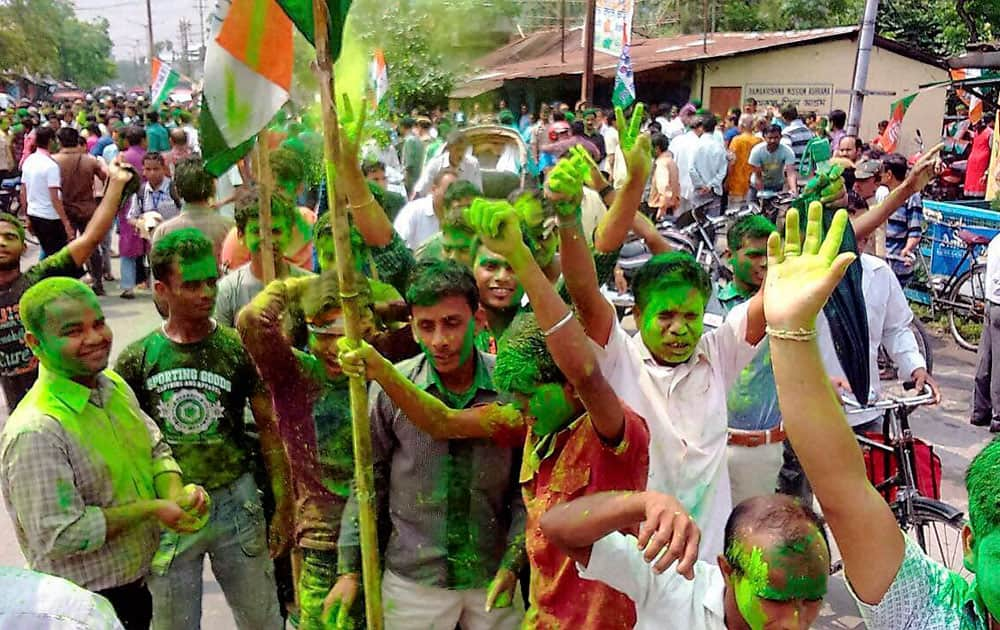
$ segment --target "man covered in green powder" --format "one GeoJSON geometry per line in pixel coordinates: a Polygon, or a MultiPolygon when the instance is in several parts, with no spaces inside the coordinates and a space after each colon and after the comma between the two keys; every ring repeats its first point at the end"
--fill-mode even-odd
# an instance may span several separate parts
{"type": "Polygon", "coordinates": [[[19,302],[26,331],[25,342],[40,360],[39,379],[7,421],[0,437],[0,483],[20,546],[30,568],[59,576],[108,598],[126,628],[148,628],[152,611],[149,592],[144,581],[157,548],[161,525],[178,532],[196,532],[207,517],[208,499],[204,490],[194,485],[184,486],[178,466],[156,424],[141,409],[134,393],[120,376],[107,368],[113,338],[96,296],[85,284],[70,278],[47,278],[27,290],[19,302]]]}
{"type": "Polygon", "coordinates": [[[168,307],[169,314],[161,328],[130,345],[120,356],[115,369],[136,393],[143,409],[155,420],[187,476],[207,488],[214,505],[206,527],[191,536],[164,532],[149,582],[153,597],[154,627],[162,630],[198,628],[201,619],[202,571],[205,556],[210,554],[214,573],[232,609],[238,627],[253,630],[282,627],[272,562],[268,554],[267,526],[254,474],[258,445],[244,423],[244,411],[249,402],[260,437],[260,446],[278,508],[271,524],[272,548],[277,556],[283,546],[277,538],[288,535],[292,520],[291,496],[287,491],[287,465],[277,433],[270,402],[253,362],[236,331],[211,318],[217,292],[218,270],[211,242],[194,227],[171,232],[157,241],[150,254],[156,299],[168,307]]]}
{"type": "MultiPolygon", "coordinates": [[[[263,258],[261,249],[260,214],[259,196],[248,192],[238,200],[235,215],[237,233],[241,242],[250,251],[250,262],[227,274],[218,284],[218,295],[215,306],[215,317],[219,323],[230,327],[235,325],[237,313],[256,295],[264,288],[263,258]]],[[[283,194],[273,194],[271,200],[271,242],[276,278],[299,277],[312,275],[310,271],[288,264],[283,254],[291,237],[296,212],[291,201],[283,194]]]]}
{"type": "MultiPolygon", "coordinates": [[[[769,321],[773,364],[786,430],[842,553],[845,574],[869,630],[919,630],[930,629],[997,630],[1000,608],[1000,508],[997,500],[1000,465],[1000,441],[994,440],[973,459],[966,474],[970,520],[963,533],[965,568],[977,575],[971,583],[924,555],[914,539],[901,533],[893,513],[868,480],[861,450],[824,370],[815,331],[815,321],[821,309],[855,255],[837,253],[828,240],[820,248],[817,230],[810,230],[800,248],[798,230],[787,230],[783,260],[777,235],[769,241],[769,268],[765,292],[765,309],[769,321]]],[[[811,229],[821,210],[817,203],[808,208],[811,229]]],[[[838,212],[831,233],[848,220],[845,211],[838,212]]]]}
{"type": "MultiPolygon", "coordinates": [[[[291,466],[291,491],[295,501],[295,543],[302,552],[302,563],[297,590],[300,609],[299,630],[313,630],[332,627],[333,620],[324,618],[324,606],[337,578],[337,543],[342,513],[350,493],[354,469],[348,382],[339,365],[337,341],[345,335],[345,325],[336,275],[329,271],[319,276],[273,282],[240,313],[238,326],[247,348],[253,357],[272,397],[280,435],[291,466]],[[304,315],[308,331],[308,353],[295,349],[281,334],[281,319],[294,304],[304,315]]],[[[363,323],[367,339],[372,329],[371,311],[365,305],[363,323]]],[[[348,609],[343,609],[341,619],[348,619],[348,609]]],[[[338,612],[326,606],[328,614],[338,612]]]]}
{"type": "Polygon", "coordinates": [[[80,267],[100,244],[104,236],[110,229],[119,207],[125,186],[132,176],[138,177],[131,168],[122,167],[116,161],[108,164],[109,172],[108,185],[101,203],[89,221],[83,233],[66,246],[25,271],[21,272],[21,258],[25,251],[25,228],[19,219],[9,214],[0,214],[0,383],[3,389],[8,411],[12,412],[36,380],[38,372],[38,358],[25,343],[23,327],[18,305],[20,299],[31,286],[45,278],[55,276],[78,276],[83,273],[80,267]]]}
{"type": "MultiPolygon", "coordinates": [[[[524,509],[517,477],[520,461],[518,449],[486,439],[440,439],[420,429],[390,394],[378,384],[371,389],[371,420],[378,517],[389,533],[382,543],[384,573],[382,586],[386,628],[462,628],[468,630],[518,628],[522,622],[523,604],[515,595],[516,576],[524,562],[524,509]]],[[[495,403],[499,392],[493,381],[494,357],[477,351],[473,345],[479,296],[471,271],[454,261],[423,261],[416,266],[406,294],[412,317],[412,329],[424,353],[395,367],[372,361],[383,369],[372,376],[396,371],[426,393],[456,410],[495,403]]],[[[338,595],[348,603],[356,593],[360,568],[356,498],[353,494],[341,522],[338,595]]]]}

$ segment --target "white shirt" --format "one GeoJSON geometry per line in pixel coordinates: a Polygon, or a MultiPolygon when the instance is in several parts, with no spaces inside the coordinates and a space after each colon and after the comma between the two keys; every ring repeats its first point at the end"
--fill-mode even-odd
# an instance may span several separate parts
{"type": "Polygon", "coordinates": [[[665,124],[661,123],[661,132],[671,140],[685,133],[685,126],[679,115],[677,116],[665,124]]]}
{"type": "Polygon", "coordinates": [[[609,157],[615,155],[620,143],[620,138],[618,130],[614,127],[610,125],[603,125],[600,131],[605,143],[605,150],[606,154],[605,158],[600,165],[601,170],[608,172],[609,157]]]}
{"type": "Polygon", "coordinates": [[[598,192],[586,186],[582,188],[583,194],[581,201],[581,222],[585,237],[588,243],[592,246],[594,233],[603,216],[607,213],[608,209],[604,203],[598,192]]]}
{"type": "Polygon", "coordinates": [[[200,153],[200,143],[199,138],[200,138],[198,130],[192,125],[188,124],[182,126],[188,141],[188,146],[191,148],[192,152],[200,153]]]}
{"type": "Polygon", "coordinates": [[[52,202],[49,188],[61,188],[61,176],[59,166],[47,151],[38,149],[22,163],[22,184],[26,187],[27,209],[27,214],[34,217],[52,220],[59,220],[60,218],[52,202]]]}
{"type": "MultiPolygon", "coordinates": [[[[243,184],[242,176],[238,167],[235,165],[216,179],[215,200],[221,200],[228,199],[233,196],[237,187],[243,184]]],[[[229,218],[234,218],[235,206],[235,202],[230,202],[219,208],[219,214],[229,218]]]]}
{"type": "Polygon", "coordinates": [[[693,185],[691,177],[691,170],[694,159],[694,155],[699,145],[699,138],[692,130],[678,136],[669,143],[668,149],[673,155],[679,171],[680,196],[684,199],[691,200],[693,192],[693,185]]]}
{"type": "Polygon", "coordinates": [[[433,201],[433,195],[428,195],[407,203],[400,211],[393,224],[395,230],[406,243],[411,250],[415,250],[426,240],[440,231],[440,223],[434,212],[433,201]]]}
{"type": "Polygon", "coordinates": [[[122,630],[111,603],[104,597],[86,590],[65,579],[37,572],[11,567],[0,567],[0,630],[19,630],[29,628],[33,630],[122,630]]]}
{"type": "Polygon", "coordinates": [[[630,407],[646,420],[650,433],[648,489],[674,496],[683,504],[702,531],[699,558],[712,562],[723,550],[724,526],[731,510],[731,494],[726,462],[727,428],[727,393],[742,370],[756,354],[756,347],[746,342],[747,304],[742,304],[733,309],[719,328],[704,334],[688,362],[675,367],[662,366],[655,362],[639,336],[630,337],[616,320],[606,347],[597,349],[598,365],[617,395],[630,407]]]}
{"type": "MultiPolygon", "coordinates": [[[[914,334],[909,328],[913,315],[906,298],[893,272],[883,260],[868,254],[862,254],[860,258],[862,267],[862,285],[869,331],[869,366],[870,382],[869,401],[879,400],[882,391],[878,365],[878,350],[880,345],[884,346],[897,367],[902,378],[908,379],[914,370],[926,367],[926,361],[920,353],[914,334]]],[[[828,374],[832,377],[845,378],[845,373],[838,359],[828,325],[817,329],[821,352],[828,374]]],[[[848,422],[854,427],[882,416],[882,411],[873,410],[865,412],[847,414],[848,422]]],[[[846,394],[845,398],[855,401],[854,395],[846,394]]]]}
{"type": "Polygon", "coordinates": [[[1000,233],[991,240],[987,252],[985,284],[986,299],[993,304],[1000,305],[1000,233]]]}
{"type": "MultiPolygon", "coordinates": [[[[416,195],[421,196],[428,194],[432,183],[437,174],[442,170],[450,167],[450,153],[444,148],[441,153],[425,164],[423,172],[414,187],[416,195]]],[[[479,161],[473,156],[471,146],[463,157],[457,170],[459,179],[473,183],[481,192],[483,184],[479,161]]]]}
{"type": "Polygon", "coordinates": [[[593,543],[588,567],[576,564],[580,578],[600,581],[625,594],[635,603],[637,620],[634,630],[726,630],[724,604],[725,582],[721,571],[715,562],[698,561],[694,566],[694,580],[689,580],[676,572],[676,562],[658,575],[643,558],[635,537],[614,532],[593,543]]]}
{"type": "Polygon", "coordinates": [[[693,190],[703,186],[710,187],[716,195],[722,196],[722,185],[726,175],[728,167],[727,152],[723,145],[715,138],[714,134],[702,134],[697,141],[691,164],[690,175],[693,190]]]}

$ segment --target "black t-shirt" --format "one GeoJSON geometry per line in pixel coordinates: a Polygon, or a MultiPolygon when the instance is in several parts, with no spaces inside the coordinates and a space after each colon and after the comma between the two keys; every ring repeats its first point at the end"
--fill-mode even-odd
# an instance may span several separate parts
{"type": "Polygon", "coordinates": [[[19,300],[30,287],[47,277],[60,276],[79,277],[80,271],[67,248],[63,248],[52,256],[48,257],[20,275],[17,280],[5,287],[0,287],[0,380],[9,412],[11,413],[34,383],[37,377],[38,360],[24,341],[24,330],[19,311],[19,300]]]}
{"type": "Polygon", "coordinates": [[[237,332],[229,327],[217,325],[216,330],[200,341],[186,344],[176,343],[159,330],[128,346],[119,357],[115,369],[136,393],[141,407],[159,426],[184,474],[185,479],[211,490],[228,485],[252,469],[256,447],[253,439],[245,432],[244,413],[248,400],[255,391],[262,391],[257,371],[237,332]]]}

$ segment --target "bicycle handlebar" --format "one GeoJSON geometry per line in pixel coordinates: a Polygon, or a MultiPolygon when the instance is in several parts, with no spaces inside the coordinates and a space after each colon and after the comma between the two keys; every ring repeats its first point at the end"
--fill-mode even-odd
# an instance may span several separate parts
{"type": "MultiPolygon", "coordinates": [[[[923,391],[918,395],[907,397],[889,396],[872,404],[864,406],[856,401],[841,397],[841,401],[848,415],[861,413],[873,410],[886,410],[902,408],[914,408],[934,403],[934,394],[932,388],[925,384],[923,391]]],[[[915,384],[911,381],[906,381],[903,389],[912,390],[915,384]]]]}

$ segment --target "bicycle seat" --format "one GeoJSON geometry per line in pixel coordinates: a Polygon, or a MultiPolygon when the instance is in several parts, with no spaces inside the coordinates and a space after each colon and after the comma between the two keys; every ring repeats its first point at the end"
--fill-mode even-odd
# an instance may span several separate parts
{"type": "Polygon", "coordinates": [[[987,245],[990,243],[991,239],[978,233],[973,232],[969,230],[963,229],[957,232],[956,236],[961,240],[968,245],[976,246],[987,245]]]}

